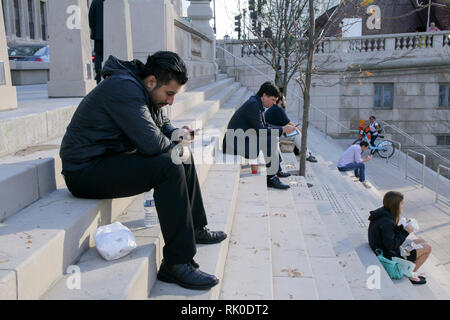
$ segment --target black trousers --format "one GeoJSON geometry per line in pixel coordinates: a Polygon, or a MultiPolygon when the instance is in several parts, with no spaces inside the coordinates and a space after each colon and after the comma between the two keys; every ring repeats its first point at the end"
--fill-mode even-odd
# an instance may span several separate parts
{"type": "Polygon", "coordinates": [[[95,40],[94,43],[94,53],[95,51],[94,65],[96,76],[95,78],[97,82],[97,85],[101,80],[101,74],[103,58],[103,40],[95,40]]]}
{"type": "Polygon", "coordinates": [[[98,160],[90,166],[79,171],[63,172],[67,186],[74,196],[82,198],[99,199],[107,199],[133,196],[154,189],[154,198],[161,229],[165,244],[163,251],[164,258],[167,262],[175,264],[189,262],[196,253],[194,228],[200,228],[207,225],[207,220],[199,184],[192,155],[189,164],[174,164],[169,152],[155,156],[148,156],[137,153],[128,153],[120,154],[98,160]]]}

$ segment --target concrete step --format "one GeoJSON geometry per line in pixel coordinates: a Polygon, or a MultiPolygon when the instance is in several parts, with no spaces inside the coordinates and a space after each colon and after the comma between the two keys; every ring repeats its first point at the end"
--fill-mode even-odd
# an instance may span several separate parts
{"type": "Polygon", "coordinates": [[[151,300],[176,300],[180,299],[211,300],[215,300],[219,298],[220,290],[224,283],[224,267],[231,239],[230,235],[232,231],[231,228],[233,224],[239,186],[240,164],[228,165],[218,164],[220,165],[213,165],[209,172],[208,176],[202,189],[202,193],[204,204],[208,219],[208,227],[212,230],[222,230],[226,232],[228,236],[225,240],[218,244],[208,245],[197,245],[197,253],[194,258],[199,265],[201,270],[214,275],[219,278],[219,284],[209,290],[203,291],[199,291],[186,289],[174,284],[170,284],[156,280],[155,284],[151,290],[150,297],[151,300]]]}
{"type": "Polygon", "coordinates": [[[215,95],[234,83],[234,79],[228,78],[207,85],[202,87],[197,88],[191,91],[187,91],[182,93],[177,96],[173,105],[166,107],[169,115],[170,119],[176,119],[180,115],[185,112],[207,100],[211,97],[215,95]]]}
{"type": "Polygon", "coordinates": [[[233,84],[223,89],[203,102],[197,105],[173,118],[172,117],[171,123],[176,127],[180,127],[184,125],[188,125],[194,129],[202,128],[207,121],[213,114],[219,110],[220,106],[232,96],[240,86],[238,83],[233,83],[233,84]]]}
{"type": "Polygon", "coordinates": [[[67,273],[44,294],[41,299],[48,300],[99,300],[146,299],[156,279],[156,273],[161,260],[161,252],[163,244],[159,226],[145,229],[143,219],[144,213],[127,211],[117,219],[132,231],[136,239],[137,248],[125,257],[111,261],[106,261],[100,256],[95,247],[89,248],[81,257],[79,261],[74,267],[78,267],[80,283],[79,288],[74,288],[67,285],[73,277],[72,273],[67,273]]]}
{"type": "MultiPolygon", "coordinates": [[[[378,198],[374,197],[375,193],[360,189],[364,188],[357,182],[355,182],[356,178],[352,177],[354,173],[344,174],[338,173],[333,166],[328,166],[324,164],[325,160],[319,156],[319,162],[313,166],[315,172],[320,183],[328,183],[327,188],[331,189],[335,186],[339,185],[339,191],[334,190],[335,198],[340,199],[340,205],[351,214],[346,216],[347,221],[340,224],[344,226],[352,226],[347,229],[348,233],[353,233],[353,238],[359,239],[354,245],[360,248],[359,252],[361,258],[367,259],[367,255],[362,255],[362,250],[369,250],[369,255],[371,254],[375,256],[367,244],[367,232],[369,211],[381,206],[382,198],[378,191],[378,198]],[[365,225],[361,225],[364,221],[365,225]],[[371,206],[371,209],[366,208],[371,206]]],[[[433,271],[428,269],[435,269],[432,264],[427,262],[419,271],[423,271],[425,266],[430,272],[427,273],[429,286],[422,288],[424,286],[414,286],[406,279],[399,281],[395,280],[391,280],[383,270],[384,282],[382,286],[390,291],[389,293],[381,291],[382,296],[387,297],[392,296],[392,293],[397,292],[397,299],[438,299],[447,296],[446,290],[441,287],[442,283],[447,286],[445,278],[445,273],[441,275],[438,281],[432,274],[437,274],[439,270],[433,271]],[[393,286],[389,283],[392,282],[393,286]]],[[[377,259],[371,260],[377,262],[377,259]]],[[[378,267],[382,267],[380,263],[378,267]]]]}
{"type": "Polygon", "coordinates": [[[314,277],[316,282],[319,299],[342,299],[353,300],[354,297],[342,270],[343,266],[340,262],[340,257],[337,256],[334,250],[334,246],[328,232],[327,227],[323,221],[318,211],[311,194],[308,197],[309,190],[305,178],[298,176],[292,176],[289,178],[294,198],[298,207],[298,214],[305,239],[314,277]]]}
{"type": "Polygon", "coordinates": [[[0,222],[12,215],[56,189],[54,166],[54,159],[42,159],[31,161],[24,161],[19,163],[5,164],[0,164],[0,201],[1,205],[0,212],[0,222]]]}
{"type": "MultiPolygon", "coordinates": [[[[148,228],[143,227],[143,220],[142,197],[138,197],[117,220],[129,228],[136,237],[138,247],[131,253],[123,258],[112,261],[103,260],[93,246],[83,255],[77,265],[80,269],[81,290],[70,290],[66,285],[72,274],[66,274],[51,288],[44,294],[43,299],[71,299],[94,299],[98,300],[109,299],[145,299],[149,298],[153,300],[178,299],[216,299],[219,292],[220,284],[211,290],[199,291],[185,289],[173,284],[164,283],[155,278],[162,259],[162,250],[164,242],[159,226],[148,228]]],[[[239,165],[230,166],[218,165],[212,168],[205,183],[203,195],[204,203],[208,216],[208,226],[213,230],[224,230],[229,234],[231,227],[237,195],[239,175],[239,165]],[[220,192],[217,191],[218,185],[220,192]]],[[[219,244],[211,245],[199,245],[195,258],[203,271],[216,275],[220,279],[222,274],[229,238],[219,244]]]]}
{"type": "Polygon", "coordinates": [[[297,206],[295,203],[292,192],[283,190],[279,190],[272,188],[268,188],[268,199],[271,236],[272,265],[274,297],[275,300],[313,300],[318,299],[318,293],[316,287],[316,281],[314,277],[309,259],[309,255],[297,212],[297,206]]]}
{"type": "MultiPolygon", "coordinates": [[[[6,219],[0,226],[0,271],[13,271],[16,277],[14,281],[16,285],[12,285],[11,279],[6,282],[11,284],[8,288],[9,292],[3,292],[6,296],[20,299],[38,299],[59,276],[66,270],[68,266],[74,263],[92,242],[92,235],[97,227],[111,223],[129,204],[132,198],[127,198],[108,200],[90,200],[74,198],[68,190],[56,190],[12,216],[6,219]]],[[[0,283],[7,281],[2,277],[0,283]]]]}
{"type": "Polygon", "coordinates": [[[241,172],[235,217],[230,237],[230,245],[226,261],[220,298],[224,300],[239,300],[258,299],[270,300],[274,298],[272,278],[273,280],[270,233],[270,222],[268,204],[265,166],[260,166],[259,174],[252,175],[247,165],[241,172]]]}

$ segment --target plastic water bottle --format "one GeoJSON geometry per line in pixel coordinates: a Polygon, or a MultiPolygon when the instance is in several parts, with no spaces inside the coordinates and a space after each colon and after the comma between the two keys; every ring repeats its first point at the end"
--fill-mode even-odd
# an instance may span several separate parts
{"type": "Polygon", "coordinates": [[[155,205],[155,202],[153,198],[153,192],[145,192],[144,195],[144,205],[143,203],[144,209],[144,224],[146,228],[152,227],[159,224],[159,222],[155,205]]]}

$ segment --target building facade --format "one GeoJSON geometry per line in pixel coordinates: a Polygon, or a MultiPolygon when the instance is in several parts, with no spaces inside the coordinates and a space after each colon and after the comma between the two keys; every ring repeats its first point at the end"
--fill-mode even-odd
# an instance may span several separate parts
{"type": "Polygon", "coordinates": [[[27,44],[48,44],[48,0],[2,0],[3,12],[6,35],[8,46],[27,44]]]}

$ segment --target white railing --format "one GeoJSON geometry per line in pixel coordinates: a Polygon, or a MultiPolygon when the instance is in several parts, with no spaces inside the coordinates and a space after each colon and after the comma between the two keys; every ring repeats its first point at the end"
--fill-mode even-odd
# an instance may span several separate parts
{"type": "Polygon", "coordinates": [[[425,180],[425,170],[426,156],[423,154],[413,150],[409,149],[408,149],[406,153],[405,172],[405,180],[409,178],[419,183],[421,183],[422,187],[423,188],[424,188],[425,180]],[[419,181],[416,177],[412,176],[409,176],[408,178],[408,165],[409,153],[412,153],[418,155],[422,157],[422,181],[419,181]]]}
{"type": "MultiPolygon", "coordinates": [[[[440,169],[443,168],[447,170],[449,173],[450,169],[450,168],[442,165],[438,165],[436,179],[435,197],[435,202],[438,203],[438,201],[443,201],[439,199],[439,187],[440,173],[440,169]]],[[[450,206],[450,205],[448,202],[444,201],[442,202],[449,206],[450,206]]]]}

